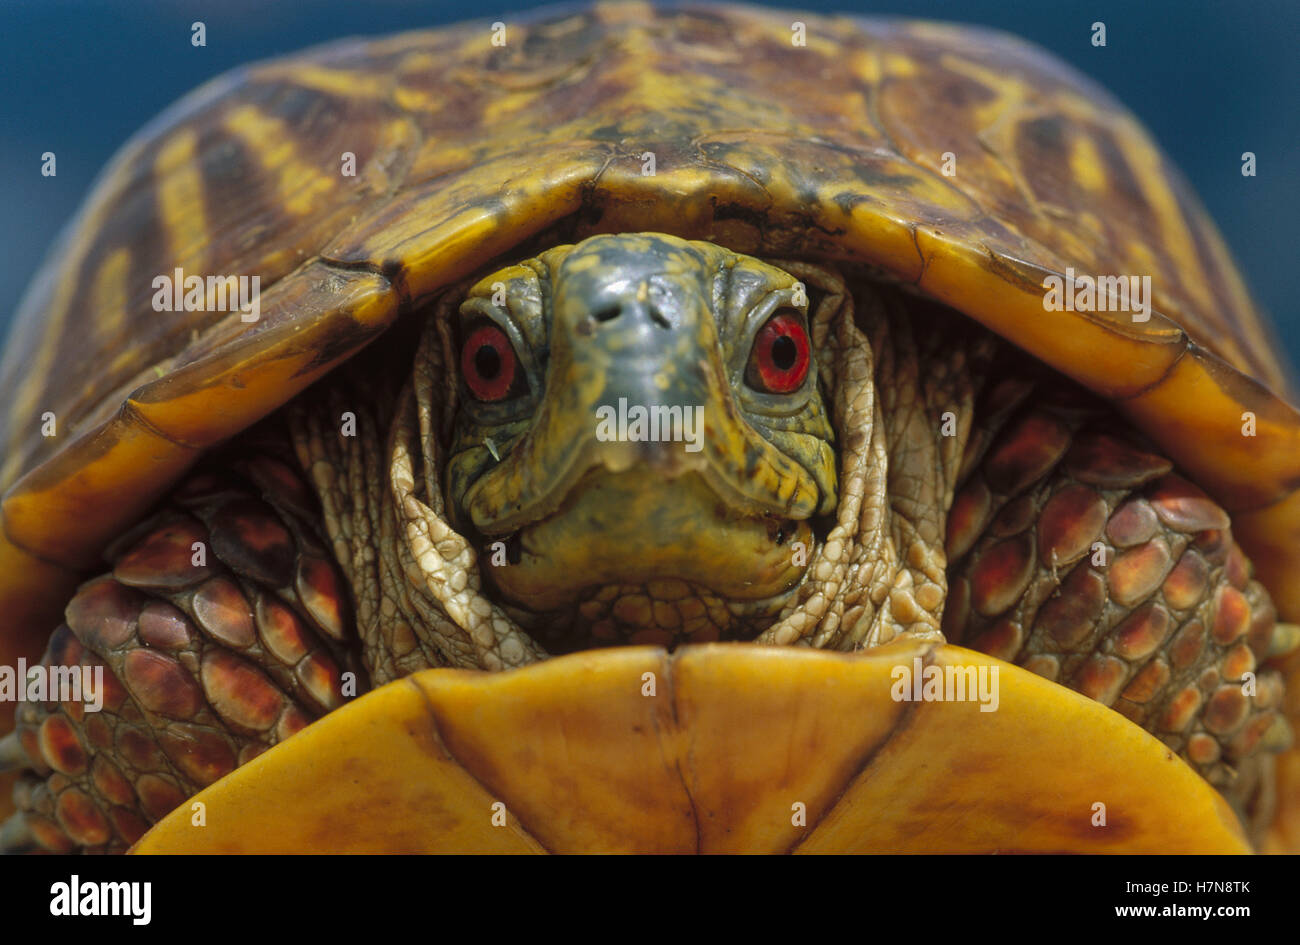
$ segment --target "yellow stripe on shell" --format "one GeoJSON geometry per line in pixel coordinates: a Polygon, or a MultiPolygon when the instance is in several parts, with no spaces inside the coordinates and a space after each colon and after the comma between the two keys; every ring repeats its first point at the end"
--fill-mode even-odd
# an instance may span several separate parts
{"type": "Polygon", "coordinates": [[[309,63],[298,64],[274,65],[253,70],[251,78],[257,82],[282,83],[334,95],[346,100],[383,100],[388,96],[390,83],[372,72],[335,69],[309,63]]]}
{"type": "Polygon", "coordinates": [[[415,51],[404,55],[398,62],[395,70],[397,74],[403,75],[428,71],[437,68],[440,63],[438,59],[431,53],[423,51],[415,51]]]}
{"type": "MultiPolygon", "coordinates": [[[[441,100],[420,90],[394,84],[387,76],[365,71],[345,69],[334,69],[314,64],[273,65],[254,70],[253,77],[257,82],[281,83],[330,95],[349,102],[364,101],[382,102],[391,101],[403,110],[421,112],[436,111],[440,106],[441,100]]],[[[409,58],[424,62],[427,68],[433,68],[432,57],[422,54],[413,54],[409,58]]]]}
{"type": "Polygon", "coordinates": [[[1010,74],[989,69],[978,64],[951,54],[944,54],[939,57],[939,62],[945,69],[971,80],[994,93],[994,98],[985,105],[971,106],[972,114],[971,127],[980,131],[997,123],[1008,116],[1019,117],[1018,111],[1025,101],[1027,88],[1020,79],[1010,74]]]}
{"type": "Polygon", "coordinates": [[[158,202],[158,212],[169,239],[171,259],[178,266],[193,271],[201,270],[210,238],[210,228],[206,211],[205,190],[197,154],[198,136],[191,128],[180,128],[160,146],[154,165],[158,202]]]}
{"type": "Polygon", "coordinates": [[[865,50],[863,51],[855,51],[848,57],[847,64],[849,71],[860,80],[873,87],[879,84],[882,72],[878,54],[875,50],[865,50]]]}
{"type": "MultiPolygon", "coordinates": [[[[319,198],[336,187],[335,179],[300,158],[294,144],[294,132],[285,123],[250,105],[242,105],[228,112],[223,123],[226,129],[237,137],[257,159],[277,190],[280,205],[291,215],[302,216],[311,212],[316,206],[319,198]]],[[[328,155],[330,161],[337,160],[337,155],[328,155]]]]}
{"type": "Polygon", "coordinates": [[[101,263],[94,277],[91,292],[95,330],[98,335],[105,338],[122,337],[126,316],[128,290],[127,281],[130,272],[131,252],[125,247],[119,247],[111,252],[101,263]]]}
{"type": "Polygon", "coordinates": [[[1071,136],[1069,160],[1071,173],[1075,181],[1082,187],[1092,193],[1104,194],[1108,185],[1108,179],[1104,169],[1104,164],[1091,138],[1085,133],[1076,133],[1071,136]]]}

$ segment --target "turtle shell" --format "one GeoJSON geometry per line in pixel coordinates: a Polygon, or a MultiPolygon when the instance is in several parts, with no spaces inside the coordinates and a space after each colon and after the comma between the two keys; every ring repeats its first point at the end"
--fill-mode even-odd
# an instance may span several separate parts
{"type": "Polygon", "coordinates": [[[1017,667],[960,647],[902,641],[857,654],[719,644],[683,647],[670,655],[660,648],[632,647],[582,652],[501,674],[442,669],[419,672],[359,698],[219,780],[156,824],[133,848],[138,853],[395,852],[1157,852],[1244,853],[1251,849],[1223,798],[1155,738],[1102,705],[1017,667]],[[998,672],[996,711],[984,712],[977,702],[894,700],[896,666],[998,672]],[[195,824],[195,804],[203,804],[203,826],[195,824]]]}
{"type": "Polygon", "coordinates": [[[599,232],[663,231],[756,255],[860,262],[952,306],[1112,401],[1233,514],[1233,529],[1287,619],[1300,619],[1300,585],[1281,579],[1300,563],[1300,424],[1287,368],[1214,226],[1188,187],[1133,117],[1100,89],[1039,50],[998,32],[925,23],[800,15],[745,8],[600,4],[579,13],[542,12],[497,29],[487,22],[330,46],[233,72],[192,93],[134,137],[108,167],[25,296],[1,366],[0,660],[36,655],[70,590],[112,537],[153,503],[204,452],[272,412],[451,283],[537,243],[571,241],[599,232]],[[1150,276],[1154,303],[1148,321],[1123,313],[1044,310],[1044,277],[1074,273],[1150,276]],[[182,274],[259,277],[259,319],[219,310],[158,311],[155,278],[182,274]],[[1253,414],[1255,436],[1243,436],[1244,413],[1253,414]]]}

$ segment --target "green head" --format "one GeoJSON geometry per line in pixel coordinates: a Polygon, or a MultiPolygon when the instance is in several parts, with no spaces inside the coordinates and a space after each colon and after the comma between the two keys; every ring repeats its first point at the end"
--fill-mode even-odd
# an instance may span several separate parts
{"type": "Polygon", "coordinates": [[[445,477],[448,505],[456,526],[479,545],[481,569],[521,622],[553,651],[607,642],[679,643],[747,635],[771,620],[803,577],[815,541],[810,520],[836,508],[834,438],[821,393],[804,286],[782,269],[708,243],[646,233],[596,236],[495,272],[472,287],[459,309],[457,336],[461,393],[445,477]]]}

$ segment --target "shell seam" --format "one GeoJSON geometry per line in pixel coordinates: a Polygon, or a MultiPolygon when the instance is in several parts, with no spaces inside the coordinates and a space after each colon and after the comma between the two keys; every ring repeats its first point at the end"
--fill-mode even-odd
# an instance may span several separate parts
{"type": "MultiPolygon", "coordinates": [[[[864,773],[871,767],[878,755],[896,739],[898,735],[911,727],[917,717],[920,703],[904,702],[898,718],[879,741],[868,750],[854,770],[845,780],[843,786],[828,806],[811,831],[804,836],[796,840],[784,851],[788,854],[797,853],[802,846],[815,836],[820,828],[840,805],[848,793],[862,778],[864,773]]],[[[931,643],[922,658],[924,668],[934,665],[934,656],[937,646],[931,643]]]]}
{"type": "MultiPolygon", "coordinates": [[[[489,798],[499,795],[504,796],[504,792],[495,792],[451,750],[442,733],[438,709],[428,693],[410,677],[405,677],[402,681],[412,687],[419,695],[427,707],[433,734],[439,746],[448,760],[457,765],[483,792],[489,798]]],[[[537,837],[524,821],[515,808],[514,816],[524,836],[544,852],[549,854],[553,852],[542,842],[537,837]]],[[[507,810],[512,809],[507,802],[507,810]]]]}
{"type": "MultiPolygon", "coordinates": [[[[694,853],[701,854],[703,846],[702,826],[698,806],[690,788],[682,767],[682,758],[680,753],[673,753],[673,766],[690,806],[696,841],[694,853]]],[[[663,662],[664,678],[670,692],[668,702],[672,715],[674,733],[682,734],[678,710],[678,688],[675,681],[674,666],[677,657],[675,653],[670,652],[665,655],[663,662]]],[[[665,747],[662,739],[663,733],[659,730],[656,717],[652,715],[656,723],[656,734],[660,741],[661,753],[665,747]]],[[[689,741],[684,745],[685,753],[689,756],[690,746],[689,741]]]]}

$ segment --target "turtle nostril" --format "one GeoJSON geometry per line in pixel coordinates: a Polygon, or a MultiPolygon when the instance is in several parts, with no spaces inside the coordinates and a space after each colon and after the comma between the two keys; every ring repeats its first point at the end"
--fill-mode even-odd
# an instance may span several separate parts
{"type": "Polygon", "coordinates": [[[619,302],[612,302],[590,311],[586,320],[589,325],[609,322],[629,314],[633,314],[639,318],[644,317],[656,326],[667,329],[671,328],[671,323],[656,305],[643,306],[640,302],[629,305],[619,302]]]}

